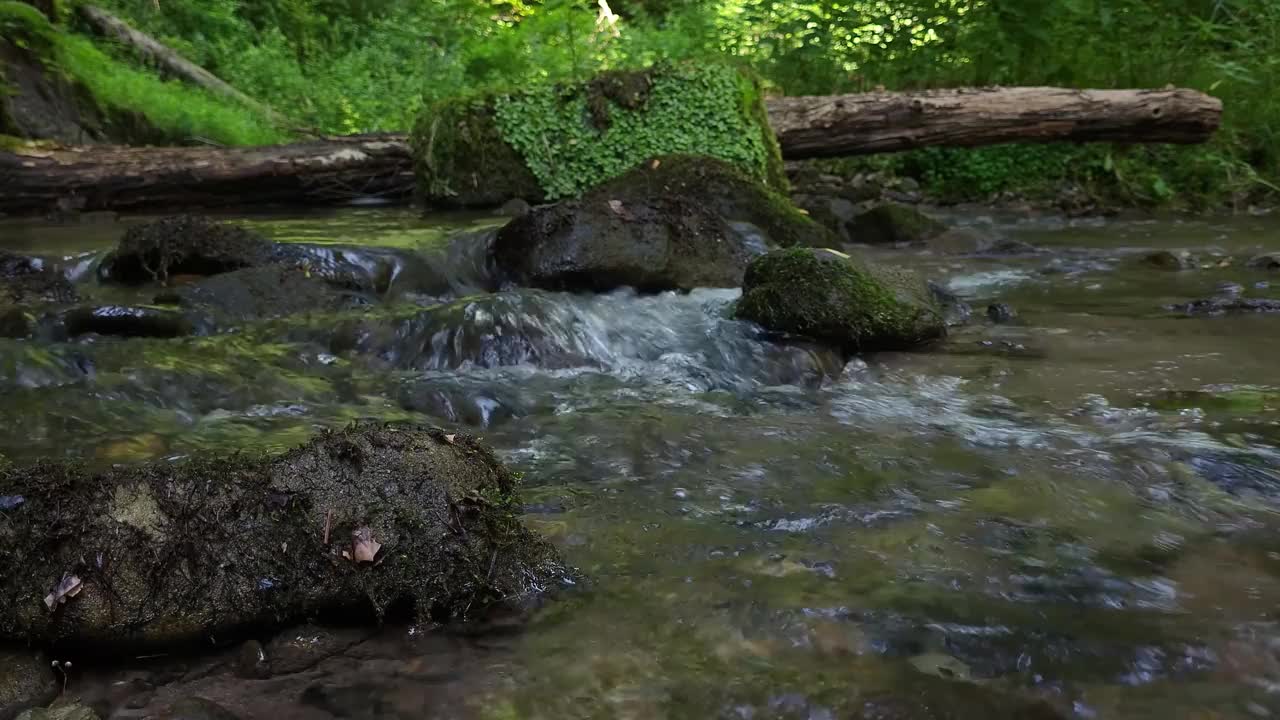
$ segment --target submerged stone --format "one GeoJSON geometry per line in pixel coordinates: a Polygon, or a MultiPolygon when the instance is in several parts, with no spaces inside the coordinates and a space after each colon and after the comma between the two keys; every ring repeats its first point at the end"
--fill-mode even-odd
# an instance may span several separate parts
{"type": "Polygon", "coordinates": [[[1280,300],[1265,298],[1251,298],[1234,295],[1225,295],[1169,306],[1169,309],[1189,316],[1211,316],[1229,314],[1268,313],[1280,312],[1280,300]]]}
{"type": "Polygon", "coordinates": [[[987,316],[993,323],[1000,324],[1010,323],[1018,317],[1016,310],[1011,306],[1005,303],[992,303],[987,308],[987,316]]]}
{"type": "Polygon", "coordinates": [[[1144,255],[1141,260],[1144,265],[1160,269],[1177,271],[1197,268],[1197,259],[1189,251],[1179,251],[1159,250],[1144,255]]]}
{"type": "Polygon", "coordinates": [[[130,228],[113,251],[105,258],[99,268],[101,279],[128,285],[139,285],[156,282],[168,282],[173,276],[184,275],[209,276],[244,268],[261,266],[276,261],[274,244],[256,233],[240,227],[197,216],[182,215],[168,217],[130,228]]]}
{"type": "Polygon", "coordinates": [[[1251,258],[1246,265],[1251,268],[1275,271],[1280,270],[1280,253],[1264,253],[1251,258]]]}
{"type": "Polygon", "coordinates": [[[173,338],[190,334],[193,328],[189,320],[180,313],[160,308],[140,306],[123,306],[110,305],[106,306],[76,308],[65,313],[62,318],[66,333],[71,337],[94,334],[107,336],[173,338]]]}
{"type": "Polygon", "coordinates": [[[116,650],[201,643],[209,637],[226,640],[245,630],[333,613],[347,620],[378,618],[400,607],[423,618],[464,620],[494,603],[523,599],[549,588],[567,572],[551,547],[520,524],[516,477],[472,437],[426,427],[366,425],[325,433],[281,456],[202,457],[94,472],[77,465],[50,463],[0,470],[0,495],[23,493],[27,501],[0,524],[0,638],[43,645],[98,646],[116,650]]]}
{"type": "Polygon", "coordinates": [[[772,252],[753,261],[746,274],[742,297],[735,310],[737,318],[753,321],[770,331],[808,337],[853,352],[914,348],[947,335],[943,314],[925,283],[908,271],[867,265],[835,250],[791,249],[772,252]]]}
{"type": "Polygon", "coordinates": [[[272,266],[237,270],[176,287],[157,296],[156,302],[177,305],[189,310],[208,315],[214,323],[237,322],[332,310],[365,302],[358,293],[343,290],[301,268],[287,265],[272,266]]]}
{"type": "Polygon", "coordinates": [[[848,225],[850,239],[856,243],[876,245],[918,244],[926,242],[946,232],[947,226],[914,208],[894,203],[885,203],[869,210],[856,217],[848,225]]]}

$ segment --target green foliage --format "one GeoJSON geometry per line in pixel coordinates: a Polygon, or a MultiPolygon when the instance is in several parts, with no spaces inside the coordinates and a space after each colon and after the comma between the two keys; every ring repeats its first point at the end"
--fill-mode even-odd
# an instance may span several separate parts
{"type": "Polygon", "coordinates": [[[642,75],[651,82],[642,101],[629,108],[594,84],[569,88],[543,87],[496,97],[494,101],[495,121],[504,138],[524,159],[550,199],[569,197],[626,171],[649,158],[672,153],[693,153],[720,158],[739,166],[761,181],[770,176],[770,151],[756,122],[757,110],[744,102],[758,96],[749,89],[755,81],[728,65],[711,65],[703,67],[682,66],[663,68],[642,75]],[[597,113],[590,106],[607,107],[607,127],[597,113]]]}

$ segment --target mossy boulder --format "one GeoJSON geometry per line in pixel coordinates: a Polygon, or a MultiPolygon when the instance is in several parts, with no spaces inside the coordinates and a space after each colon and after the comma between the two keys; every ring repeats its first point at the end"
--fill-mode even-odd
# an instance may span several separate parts
{"type": "Polygon", "coordinates": [[[174,276],[184,275],[207,276],[273,263],[278,260],[274,244],[259,234],[238,226],[217,222],[205,217],[183,215],[164,218],[130,228],[115,248],[102,262],[98,274],[103,280],[128,285],[139,285],[157,282],[167,282],[174,276]]]}
{"type": "Polygon", "coordinates": [[[554,585],[566,572],[552,547],[520,524],[516,477],[473,437],[434,428],[368,424],[323,434],[280,456],[226,455],[95,471],[75,464],[48,463],[0,469],[0,497],[19,498],[0,523],[0,639],[49,646],[99,647],[111,651],[223,641],[245,631],[307,618],[377,619],[400,608],[431,620],[465,620],[497,602],[526,598],[554,585]]]}
{"type": "Polygon", "coordinates": [[[895,245],[924,243],[946,232],[948,226],[909,206],[885,202],[853,218],[848,225],[848,233],[852,242],[873,245],[895,245]]]}
{"type": "Polygon", "coordinates": [[[640,71],[614,71],[577,85],[539,86],[513,92],[451,99],[427,104],[414,127],[412,142],[420,190],[429,204],[447,206],[496,206],[513,197],[535,202],[575,197],[655,156],[677,153],[696,153],[715,156],[738,167],[746,175],[785,193],[787,184],[776,139],[769,127],[758,80],[733,66],[714,64],[666,65],[640,71]]]}
{"type": "Polygon", "coordinates": [[[909,271],[865,264],[834,250],[797,248],[775,251],[754,260],[747,270],[742,297],[735,308],[736,317],[757,323],[769,331],[810,338],[850,352],[911,349],[946,336],[945,318],[925,283],[909,271]]]}
{"type": "Polygon", "coordinates": [[[634,201],[657,195],[687,198],[707,208],[725,220],[747,222],[760,228],[774,245],[781,247],[805,246],[824,247],[834,244],[838,239],[831,231],[804,213],[786,197],[732,163],[708,155],[676,154],[650,158],[623,174],[592,189],[587,196],[634,201]]]}

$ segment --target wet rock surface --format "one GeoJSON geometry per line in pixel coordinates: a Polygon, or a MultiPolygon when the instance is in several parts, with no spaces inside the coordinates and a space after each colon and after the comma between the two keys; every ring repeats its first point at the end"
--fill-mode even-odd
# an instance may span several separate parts
{"type": "Polygon", "coordinates": [[[342,290],[298,267],[276,265],[260,268],[250,268],[217,275],[165,291],[156,296],[157,303],[178,306],[215,326],[252,320],[330,311],[371,302],[370,296],[342,290]]]}
{"type": "Polygon", "coordinates": [[[748,252],[724,220],[693,200],[672,195],[653,196],[643,200],[625,201],[594,193],[581,200],[540,207],[502,227],[493,246],[493,259],[509,282],[552,290],[607,291],[625,285],[644,291],[689,290],[698,287],[734,287],[739,285],[749,259],[748,252]]]}
{"type": "Polygon", "coordinates": [[[183,215],[168,217],[130,228],[113,251],[104,259],[99,268],[99,275],[104,280],[129,285],[167,282],[175,276],[186,275],[206,276],[269,264],[277,260],[274,244],[258,234],[244,228],[198,216],[183,215]]]}
{"type": "Polygon", "coordinates": [[[899,245],[922,244],[945,233],[948,227],[913,207],[894,203],[885,203],[872,208],[853,218],[848,225],[848,233],[853,243],[874,245],[899,245]]]}
{"type": "Polygon", "coordinates": [[[75,308],[62,314],[61,321],[67,335],[73,338],[91,334],[122,337],[136,337],[173,338],[188,335],[193,331],[193,325],[183,314],[162,308],[108,305],[104,306],[75,308]]]}
{"type": "Polygon", "coordinates": [[[945,336],[946,328],[942,313],[925,283],[907,271],[870,266],[833,250],[790,249],[771,253],[753,261],[744,281],[743,294],[735,312],[738,318],[754,321],[770,331],[813,338],[851,352],[913,348],[945,336]]]}
{"type": "Polygon", "coordinates": [[[111,648],[170,647],[316,613],[339,611],[375,619],[396,608],[412,608],[420,617],[465,618],[470,609],[534,595],[553,586],[565,572],[552,549],[525,530],[516,516],[516,480],[483,446],[468,436],[428,428],[370,425],[325,434],[279,457],[201,458],[93,473],[75,466],[45,464],[0,470],[0,495],[24,494],[25,500],[0,530],[7,552],[0,553],[0,637],[34,643],[111,648]]]}

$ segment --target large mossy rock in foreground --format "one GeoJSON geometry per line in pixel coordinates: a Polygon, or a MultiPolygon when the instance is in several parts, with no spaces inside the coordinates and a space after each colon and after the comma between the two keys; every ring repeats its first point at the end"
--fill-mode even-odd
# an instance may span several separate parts
{"type": "Polygon", "coordinates": [[[851,352],[908,349],[942,338],[947,333],[943,314],[933,299],[926,284],[909,271],[870,266],[834,250],[799,248],[772,252],[753,261],[746,274],[742,296],[735,311],[738,318],[756,322],[769,331],[811,338],[851,352]]]}
{"type": "Polygon", "coordinates": [[[702,66],[680,65],[625,72],[609,72],[576,86],[542,86],[504,94],[457,98],[426,105],[411,135],[416,169],[423,196],[431,205],[473,207],[499,205],[510,198],[522,198],[533,203],[574,197],[654,156],[677,153],[696,153],[718,157],[737,166],[743,173],[782,191],[787,185],[775,136],[769,126],[761,92],[756,79],[729,65],[710,64],[702,66]]]}
{"type": "Polygon", "coordinates": [[[91,472],[75,465],[47,464],[0,470],[0,496],[5,510],[0,528],[0,640],[113,648],[166,647],[216,638],[224,641],[241,630],[338,612],[344,620],[378,617],[395,608],[413,609],[432,619],[463,619],[492,603],[536,593],[554,584],[565,571],[553,549],[520,523],[515,477],[472,437],[427,428],[369,425],[326,433],[281,456],[200,458],[91,472]]]}

